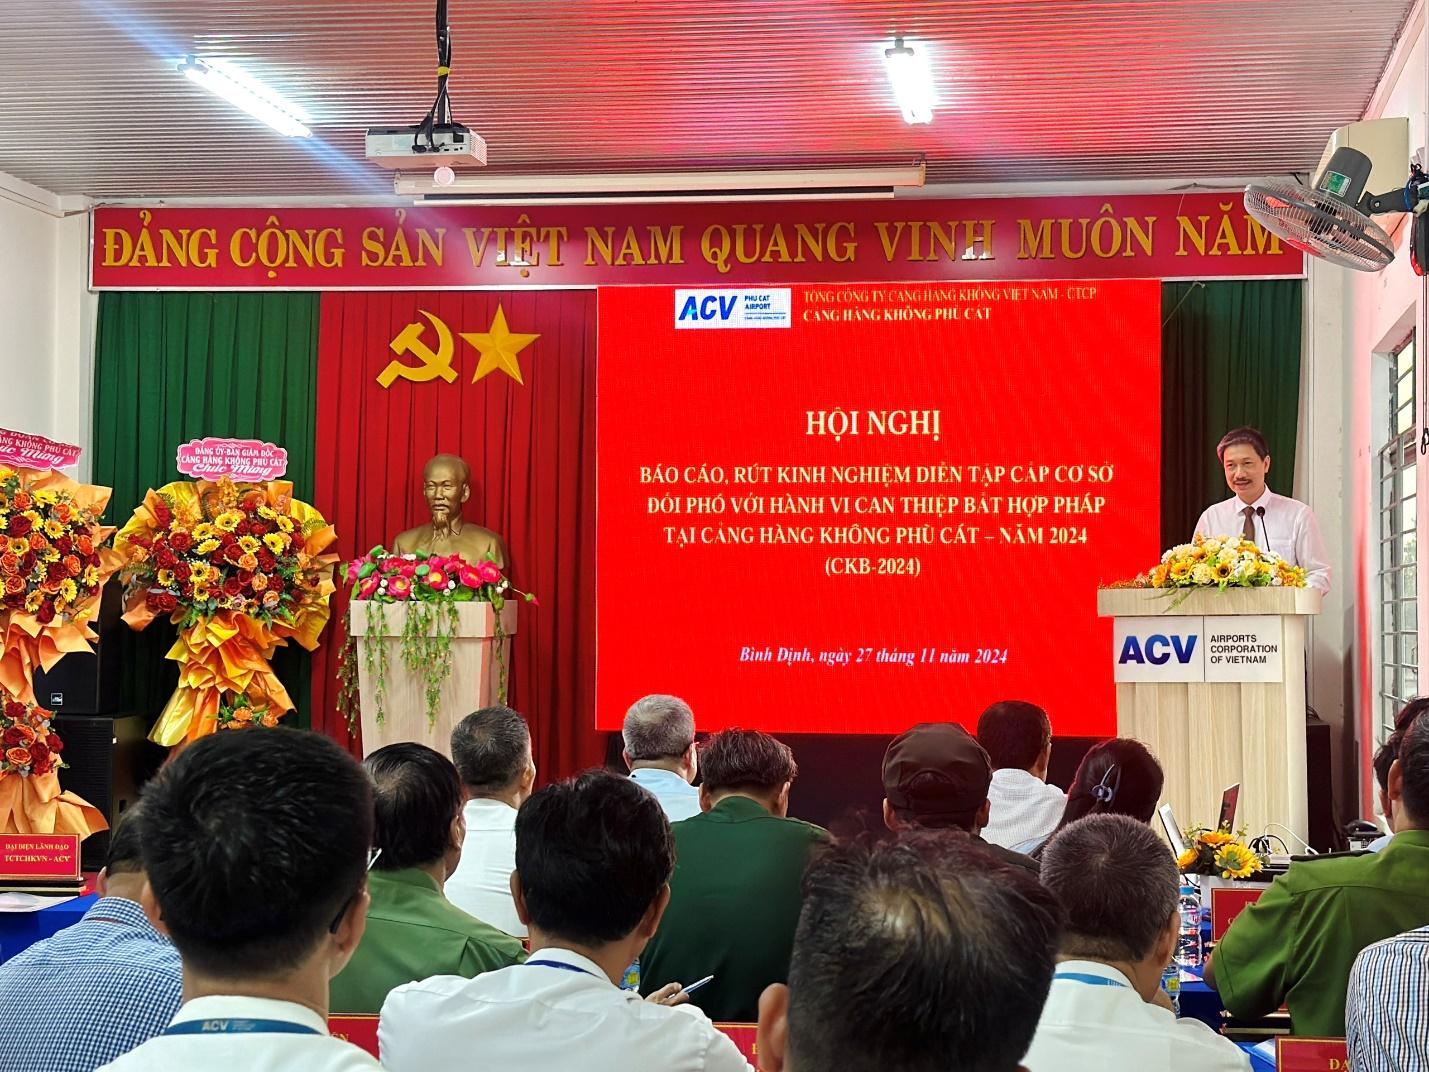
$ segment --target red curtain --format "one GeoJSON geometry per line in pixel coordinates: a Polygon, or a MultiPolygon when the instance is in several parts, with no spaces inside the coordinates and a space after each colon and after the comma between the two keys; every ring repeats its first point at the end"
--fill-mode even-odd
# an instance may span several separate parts
{"type": "MultiPolygon", "coordinates": [[[[422,466],[434,453],[458,453],[472,468],[472,494],[464,516],[503,535],[513,584],[538,595],[540,607],[523,606],[513,654],[510,701],[530,722],[536,759],[543,782],[603,761],[604,743],[594,730],[595,576],[595,415],[596,293],[589,291],[327,293],[320,307],[315,499],[336,527],[342,556],[353,557],[427,518],[420,487],[422,466]],[[437,318],[453,332],[455,382],[397,379],[386,389],[377,380],[394,355],[389,343],[411,324],[422,324],[422,344],[437,350],[438,334],[423,312],[437,318]],[[499,305],[511,332],[540,335],[517,355],[524,385],[499,369],[473,383],[480,355],[459,333],[490,332],[499,305]]],[[[313,727],[344,742],[348,733],[335,707],[337,654],[347,607],[345,593],[335,601],[334,630],[314,661],[313,727]]]]}

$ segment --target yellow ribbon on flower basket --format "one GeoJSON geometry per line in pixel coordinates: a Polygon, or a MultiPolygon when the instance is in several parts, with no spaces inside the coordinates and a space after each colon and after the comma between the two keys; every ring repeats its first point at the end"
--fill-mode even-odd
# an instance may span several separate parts
{"type": "MultiPolygon", "coordinates": [[[[88,534],[99,560],[95,581],[88,597],[70,604],[63,614],[46,623],[41,621],[35,612],[0,608],[0,690],[23,702],[34,703],[33,678],[36,669],[51,670],[68,653],[92,651],[88,643],[98,638],[90,625],[98,612],[103,587],[109,578],[124,562],[123,556],[113,549],[99,547],[115,532],[114,528],[94,526],[88,534]]],[[[26,493],[53,491],[65,496],[81,510],[88,511],[97,519],[107,506],[112,493],[110,488],[80,484],[58,472],[18,468],[11,471],[17,474],[26,493]]]]}
{"type": "MultiPolygon", "coordinates": [[[[281,715],[294,707],[288,693],[268,663],[276,649],[292,639],[309,651],[314,650],[330,616],[329,598],[335,589],[331,572],[339,557],[327,551],[337,539],[333,529],[312,506],[292,499],[292,482],[272,481],[258,485],[206,481],[178,482],[149,493],[119,534],[116,544],[129,563],[125,571],[138,580],[123,620],[139,631],[162,613],[151,603],[144,579],[159,574],[150,558],[153,537],[171,528],[163,519],[171,514],[180,527],[214,529],[218,519],[256,495],[257,503],[292,521],[298,574],[293,583],[297,598],[290,617],[265,617],[227,607],[193,619],[190,607],[180,605],[168,615],[181,632],[166,657],[180,663],[179,683],[150,734],[150,739],[169,748],[214,732],[224,695],[247,695],[255,707],[270,707],[281,715]]],[[[238,568],[220,563],[219,569],[238,568]]]]}
{"type": "Polygon", "coordinates": [[[18,774],[0,775],[0,832],[22,834],[78,834],[82,840],[91,834],[108,829],[107,822],[98,810],[73,793],[61,790],[57,774],[52,771],[43,775],[22,776],[18,774]]]}

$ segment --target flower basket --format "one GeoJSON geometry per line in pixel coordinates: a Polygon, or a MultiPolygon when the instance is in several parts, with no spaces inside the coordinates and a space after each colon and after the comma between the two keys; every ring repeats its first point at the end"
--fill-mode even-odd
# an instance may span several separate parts
{"type": "Polygon", "coordinates": [[[57,472],[0,466],[0,659],[0,692],[22,702],[34,703],[33,678],[36,668],[51,670],[66,653],[91,651],[89,642],[98,638],[90,625],[98,609],[103,586],[122,563],[122,556],[104,545],[115,530],[97,523],[110,498],[110,489],[77,483],[57,472]]]}
{"type": "Polygon", "coordinates": [[[336,555],[327,552],[337,536],[316,509],[292,498],[292,483],[237,484],[226,478],[217,481],[175,482],[150,493],[119,534],[116,546],[124,556],[129,605],[123,619],[133,628],[142,629],[163,615],[179,628],[179,638],[166,656],[180,664],[179,684],[151,732],[152,741],[171,747],[215,731],[221,723],[242,726],[271,724],[294,706],[268,662],[276,649],[291,640],[313,651],[328,620],[336,555]],[[260,713],[258,718],[234,719],[234,710],[260,713]]]}
{"type": "Polygon", "coordinates": [[[98,810],[78,796],[61,789],[56,771],[65,765],[62,761],[63,741],[52,728],[53,713],[33,703],[10,699],[0,706],[0,834],[78,834],[81,839],[107,828],[108,824],[98,810]]]}

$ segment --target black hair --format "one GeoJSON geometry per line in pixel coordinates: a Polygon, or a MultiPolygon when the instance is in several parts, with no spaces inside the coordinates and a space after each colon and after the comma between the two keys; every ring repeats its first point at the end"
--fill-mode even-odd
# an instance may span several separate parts
{"type": "Polygon", "coordinates": [[[205,736],[187,747],[150,784],[144,798],[142,856],[166,928],[188,968],[226,980],[266,978],[295,968],[311,955],[345,905],[362,888],[373,826],[372,795],[369,779],[356,761],[329,738],[296,729],[248,729],[205,736]]]}
{"type": "Polygon", "coordinates": [[[1018,1067],[1033,1037],[1054,971],[1059,915],[1054,898],[1031,874],[995,860],[959,833],[915,830],[879,844],[864,837],[834,846],[815,857],[804,880],[805,899],[797,929],[789,975],[788,1047],[790,1064],[802,1069],[837,1069],[841,1072],[941,1072],[952,1067],[967,1072],[1010,1072],[1018,1067]]]}
{"type": "Polygon", "coordinates": [[[1403,732],[1396,731],[1380,746],[1373,757],[1372,764],[1377,783],[1382,792],[1387,792],[1390,770],[1398,757],[1403,738],[1403,732]]]}
{"type": "Polygon", "coordinates": [[[1166,844],[1148,826],[1126,815],[1092,815],[1072,823],[1053,836],[1042,857],[1040,879],[1059,902],[1064,914],[1065,930],[1061,945],[1063,955],[1083,959],[1140,961],[1149,955],[1165,931],[1178,902],[1179,881],[1175,862],[1166,844]]]}
{"type": "Polygon", "coordinates": [[[699,754],[699,762],[704,788],[711,793],[723,791],[752,791],[763,793],[776,791],[797,778],[798,768],[790,748],[772,736],[758,731],[732,728],[714,734],[702,747],[699,754]]]}
{"type": "Polygon", "coordinates": [[[121,874],[135,874],[143,872],[142,847],[142,802],[136,802],[127,809],[111,829],[109,844],[103,869],[110,876],[121,874]]]}
{"type": "MultiPolygon", "coordinates": [[[[1097,814],[1127,815],[1143,823],[1149,823],[1156,810],[1164,784],[1164,773],[1159,763],[1142,743],[1128,738],[1113,738],[1095,746],[1086,753],[1077,769],[1062,816],[1052,835],[1086,815],[1097,814]]],[[[1046,843],[1031,854],[1040,860],[1046,843]]]]}
{"type": "Polygon", "coordinates": [[[1051,723],[1046,712],[1036,704],[1018,700],[1008,700],[994,703],[983,712],[977,723],[977,739],[988,754],[994,770],[1005,769],[1030,770],[1051,741],[1051,723]]]}
{"type": "Polygon", "coordinates": [[[515,785],[526,771],[530,740],[529,728],[520,714],[506,706],[497,705],[480,709],[467,716],[452,730],[450,743],[452,757],[463,784],[474,794],[485,795],[507,792],[515,785]]]}
{"type": "Polygon", "coordinates": [[[1226,433],[1219,442],[1217,446],[1217,458],[1223,461],[1225,452],[1230,446],[1241,445],[1250,446],[1261,460],[1268,458],[1270,453],[1267,441],[1261,432],[1253,427],[1243,426],[1226,433]]]}
{"type": "Polygon", "coordinates": [[[382,850],[373,867],[387,872],[428,865],[443,858],[450,845],[453,825],[461,811],[464,801],[460,779],[451,761],[430,747],[412,741],[390,744],[370,754],[362,763],[373,781],[375,818],[373,847],[382,850]]]}
{"type": "Polygon", "coordinates": [[[1417,718],[1404,730],[1398,758],[1403,782],[1403,804],[1410,819],[1417,825],[1429,824],[1429,718],[1417,718]]]}
{"type": "Polygon", "coordinates": [[[656,797],[631,780],[602,770],[592,770],[537,791],[520,808],[516,822],[516,870],[532,925],[547,935],[586,945],[602,945],[621,939],[632,933],[666,886],[674,867],[674,845],[668,820],[656,797]]]}

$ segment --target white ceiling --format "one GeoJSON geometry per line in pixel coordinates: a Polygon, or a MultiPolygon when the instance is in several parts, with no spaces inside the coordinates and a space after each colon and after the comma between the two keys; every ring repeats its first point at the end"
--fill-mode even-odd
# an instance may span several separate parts
{"type": "MultiPolygon", "coordinates": [[[[505,0],[452,0],[454,116],[486,137],[493,171],[551,172],[911,162],[926,157],[930,183],[1280,174],[1313,168],[1332,128],[1360,117],[1392,53],[1412,0],[905,0],[505,0]],[[904,126],[883,76],[880,49],[896,31],[930,45],[942,101],[932,126],[904,126]]],[[[56,193],[112,198],[147,196],[335,195],[391,192],[390,176],[361,159],[364,127],[418,122],[430,103],[434,84],[433,2],[426,0],[0,0],[0,170],[56,193]],[[278,136],[182,78],[172,66],[188,52],[232,58],[313,113],[315,138],[296,142],[278,136]]]]}

